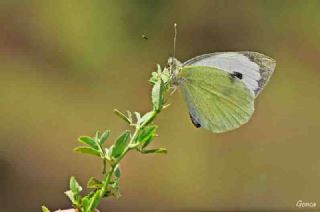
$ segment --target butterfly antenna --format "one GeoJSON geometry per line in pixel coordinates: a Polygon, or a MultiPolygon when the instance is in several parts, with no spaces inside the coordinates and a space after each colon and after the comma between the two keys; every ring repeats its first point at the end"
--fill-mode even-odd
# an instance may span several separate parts
{"type": "Polygon", "coordinates": [[[173,68],[174,64],[174,61],[176,48],[176,44],[177,30],[177,25],[178,24],[174,23],[174,30],[175,34],[174,32],[173,48],[173,58],[170,57],[168,62],[169,68],[169,70],[171,78],[174,78],[174,72],[173,74],[174,69],[173,71],[174,67],[173,68]]]}
{"type": "Polygon", "coordinates": [[[177,25],[178,24],[174,23],[174,33],[175,31],[174,38],[173,53],[173,57],[175,58],[176,45],[177,31],[177,25]]]}

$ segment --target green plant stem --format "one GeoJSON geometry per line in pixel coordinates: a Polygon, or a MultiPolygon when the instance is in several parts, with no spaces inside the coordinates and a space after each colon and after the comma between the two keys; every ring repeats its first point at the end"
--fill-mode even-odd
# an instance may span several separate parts
{"type": "Polygon", "coordinates": [[[101,190],[100,191],[100,196],[101,200],[107,190],[111,179],[115,169],[116,165],[112,165],[109,170],[108,174],[105,177],[103,182],[103,186],[101,190]]]}
{"type": "Polygon", "coordinates": [[[108,185],[109,185],[115,170],[115,168],[117,165],[124,157],[129,151],[131,149],[135,148],[134,143],[136,139],[139,134],[141,129],[146,126],[153,121],[160,111],[161,110],[157,111],[153,110],[151,115],[141,126],[137,125],[133,134],[129,142],[129,143],[124,151],[110,166],[110,168],[108,172],[105,176],[103,181],[103,185],[99,193],[98,199],[99,201],[100,202],[104,195],[107,191],[108,189],[108,185]]]}
{"type": "Polygon", "coordinates": [[[98,156],[102,161],[102,173],[103,177],[102,181],[92,177],[88,180],[87,187],[91,189],[95,189],[85,196],[80,195],[82,188],[73,176],[70,179],[70,190],[65,192],[73,204],[79,212],[93,212],[104,197],[113,196],[118,197],[120,196],[119,187],[119,183],[121,172],[119,164],[130,150],[136,150],[142,154],[159,153],[166,153],[166,149],[162,148],[156,149],[145,149],[156,135],[157,126],[153,122],[159,113],[169,105],[165,105],[165,97],[169,90],[172,88],[170,74],[166,67],[162,72],[159,64],[157,72],[152,72],[152,75],[149,81],[153,85],[151,94],[153,110],[144,114],[142,117],[139,112],[134,112],[136,118],[132,118],[132,112],[127,111],[127,116],[116,109],[114,110],[116,114],[126,121],[130,127],[134,127],[134,130],[127,130],[121,134],[109,148],[104,148],[104,144],[109,136],[110,130],[106,130],[101,136],[99,131],[96,132],[95,137],[85,136],[80,137],[79,141],[86,146],[80,146],[74,149],[76,152],[98,156]],[[109,163],[109,168],[107,172],[107,166],[109,163]]]}
{"type": "Polygon", "coordinates": [[[96,201],[100,203],[100,202],[104,195],[107,190],[109,184],[115,169],[115,166],[111,166],[109,171],[107,175],[105,177],[103,181],[103,188],[102,186],[101,190],[95,191],[100,193],[97,194],[99,194],[96,200],[95,201],[91,201],[90,205],[86,211],[84,212],[91,212],[95,210],[95,203],[96,201]]]}
{"type": "Polygon", "coordinates": [[[107,160],[104,156],[103,161],[103,169],[102,174],[105,175],[106,174],[106,170],[107,160]]]}

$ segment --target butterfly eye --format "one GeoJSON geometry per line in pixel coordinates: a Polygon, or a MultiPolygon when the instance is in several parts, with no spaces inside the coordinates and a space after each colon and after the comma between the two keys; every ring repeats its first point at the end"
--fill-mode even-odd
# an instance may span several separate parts
{"type": "Polygon", "coordinates": [[[173,65],[174,63],[174,58],[172,57],[171,56],[168,60],[168,65],[173,65]]]}

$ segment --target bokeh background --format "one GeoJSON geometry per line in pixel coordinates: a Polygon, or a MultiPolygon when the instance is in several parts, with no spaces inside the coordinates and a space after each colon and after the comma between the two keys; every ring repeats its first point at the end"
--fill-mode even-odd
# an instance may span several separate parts
{"type": "Polygon", "coordinates": [[[67,189],[69,177],[74,174],[83,185],[90,176],[100,176],[101,166],[96,158],[71,152],[80,135],[93,135],[96,130],[111,129],[113,139],[126,128],[126,124],[112,113],[113,109],[147,112],[151,107],[149,78],[157,63],[165,65],[168,57],[172,55],[173,23],[178,22],[177,57],[182,61],[204,53],[223,51],[253,50],[267,54],[277,60],[276,70],[269,84],[257,100],[255,115],[249,123],[237,130],[224,134],[214,134],[208,131],[194,128],[189,119],[186,106],[179,91],[169,98],[171,106],[161,114],[156,122],[161,128],[153,147],[166,147],[170,152],[166,155],[141,155],[132,151],[122,163],[121,199],[106,199],[100,207],[101,211],[188,211],[255,210],[295,210],[297,201],[316,202],[320,205],[320,158],[319,154],[320,66],[320,1],[186,1],[151,1],[135,0],[131,1],[77,0],[34,1],[2,0],[0,4],[0,186],[0,211],[40,211],[40,206],[45,203],[50,209],[67,208],[71,205],[63,193],[67,189]],[[142,34],[150,39],[141,39],[142,34]]]}

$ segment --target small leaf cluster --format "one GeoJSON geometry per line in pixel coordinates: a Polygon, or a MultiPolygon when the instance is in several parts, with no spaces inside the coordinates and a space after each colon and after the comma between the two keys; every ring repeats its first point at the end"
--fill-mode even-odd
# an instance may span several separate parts
{"type": "MultiPolygon", "coordinates": [[[[161,111],[169,105],[165,105],[165,94],[171,89],[169,72],[166,68],[162,71],[159,65],[157,67],[157,71],[153,72],[150,80],[149,80],[153,87],[152,90],[152,110],[144,114],[137,112],[126,111],[126,114],[116,109],[114,110],[115,114],[125,121],[129,126],[129,130],[126,130],[119,136],[115,139],[114,143],[107,148],[105,145],[106,144],[110,134],[110,130],[107,130],[102,133],[97,131],[94,137],[86,136],[81,136],[78,140],[82,145],[75,148],[74,151],[80,153],[91,155],[100,158],[103,166],[102,174],[103,176],[101,180],[94,177],[90,177],[87,183],[87,188],[91,191],[86,195],[80,195],[83,189],[74,177],[70,177],[69,188],[65,193],[71,201],[74,208],[75,208],[80,212],[90,212],[95,210],[98,206],[103,198],[111,196],[118,198],[121,196],[119,189],[121,175],[120,166],[120,162],[130,150],[135,150],[143,154],[160,153],[167,153],[166,148],[157,148],[153,149],[149,147],[152,142],[157,135],[157,130],[158,126],[154,124],[154,120],[161,111]],[[108,172],[107,167],[109,167],[108,172]]],[[[42,206],[43,211],[50,211],[44,206],[42,206]]]]}
{"type": "Polygon", "coordinates": [[[168,91],[170,88],[170,76],[169,71],[166,67],[162,72],[159,64],[157,67],[157,72],[153,72],[150,81],[153,85],[152,93],[152,97],[153,109],[156,111],[160,112],[163,107],[165,107],[164,104],[165,104],[164,93],[168,91]]]}

